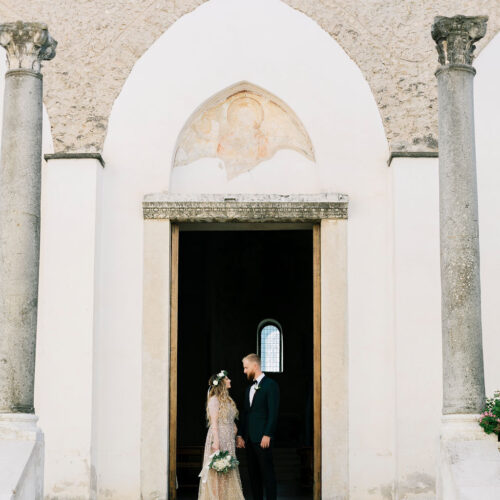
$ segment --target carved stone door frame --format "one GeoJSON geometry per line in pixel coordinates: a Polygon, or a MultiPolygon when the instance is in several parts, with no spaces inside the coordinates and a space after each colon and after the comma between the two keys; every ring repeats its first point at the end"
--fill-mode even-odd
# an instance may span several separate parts
{"type": "Polygon", "coordinates": [[[177,387],[177,345],[178,257],[179,223],[241,223],[283,228],[282,224],[305,223],[313,227],[314,341],[314,499],[327,498],[348,498],[348,405],[347,382],[348,373],[347,336],[347,196],[335,194],[304,195],[173,195],[162,193],[145,196],[143,204],[144,222],[144,294],[142,355],[141,498],[146,499],[175,499],[177,387]],[[327,377],[321,378],[322,367],[328,366],[327,377]]]}

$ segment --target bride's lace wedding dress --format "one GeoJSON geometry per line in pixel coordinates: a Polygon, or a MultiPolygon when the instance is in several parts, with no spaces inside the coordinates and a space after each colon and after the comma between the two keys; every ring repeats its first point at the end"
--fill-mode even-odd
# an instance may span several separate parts
{"type": "Polygon", "coordinates": [[[226,473],[219,473],[207,467],[211,460],[210,456],[213,452],[212,448],[212,444],[218,435],[220,451],[227,451],[236,458],[235,443],[237,428],[235,424],[236,409],[232,404],[228,403],[220,404],[219,399],[215,396],[211,396],[207,404],[209,417],[209,425],[204,452],[203,466],[200,476],[200,482],[198,500],[244,500],[238,466],[226,473]]]}

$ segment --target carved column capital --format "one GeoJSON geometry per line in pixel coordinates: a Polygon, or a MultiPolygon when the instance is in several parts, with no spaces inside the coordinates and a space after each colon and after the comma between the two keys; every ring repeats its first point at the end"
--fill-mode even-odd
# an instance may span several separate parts
{"type": "Polygon", "coordinates": [[[6,48],[9,70],[24,69],[40,73],[41,65],[41,60],[49,60],[55,57],[57,42],[50,36],[46,24],[42,23],[16,21],[18,22],[0,24],[0,45],[6,48]]]}
{"type": "Polygon", "coordinates": [[[442,65],[467,65],[471,66],[474,56],[475,43],[485,36],[488,16],[473,16],[471,17],[459,15],[452,17],[436,16],[431,31],[432,37],[435,41],[439,57],[439,63],[442,65]]]}

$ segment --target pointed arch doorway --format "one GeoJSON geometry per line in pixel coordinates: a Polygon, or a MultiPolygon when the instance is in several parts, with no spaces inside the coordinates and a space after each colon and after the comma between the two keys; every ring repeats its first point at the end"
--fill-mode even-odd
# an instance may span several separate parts
{"type": "Polygon", "coordinates": [[[347,197],[342,195],[276,196],[249,196],[239,195],[229,198],[215,195],[186,200],[166,194],[147,196],[143,204],[145,220],[143,366],[143,421],[141,445],[141,487],[144,499],[148,491],[163,489],[166,495],[155,498],[177,499],[178,373],[179,237],[181,229],[197,225],[222,224],[227,231],[234,224],[245,230],[286,230],[301,225],[309,230],[312,241],[312,267],[313,327],[312,338],[314,403],[313,408],[313,499],[325,498],[328,491],[345,491],[347,487],[347,387],[346,296],[346,237],[347,197]],[[339,398],[332,402],[331,382],[322,383],[322,359],[333,351],[339,362],[336,367],[334,398],[339,398]],[[321,463],[333,456],[335,460],[335,473],[326,472],[321,463]],[[322,319],[322,304],[332,298],[332,286],[337,298],[322,319]],[[166,389],[157,400],[151,401],[151,384],[166,389]],[[327,339],[321,334],[324,328],[335,332],[334,338],[327,339]],[[328,278],[327,286],[322,285],[322,278],[328,278]],[[337,439],[332,443],[329,439],[333,434],[337,439]],[[324,257],[332,260],[322,265],[324,257]],[[155,436],[151,424],[159,431],[155,436]],[[163,471],[163,485],[160,473],[163,464],[163,471]],[[156,456],[157,460],[153,465],[151,461],[156,456]],[[325,409],[333,411],[325,415],[325,409]],[[330,426],[333,417],[335,427],[330,426]]]}

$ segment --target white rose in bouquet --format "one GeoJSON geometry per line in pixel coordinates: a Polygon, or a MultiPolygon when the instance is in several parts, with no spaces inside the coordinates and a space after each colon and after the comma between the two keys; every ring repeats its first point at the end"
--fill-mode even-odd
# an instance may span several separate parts
{"type": "Polygon", "coordinates": [[[226,473],[237,466],[239,464],[238,460],[234,457],[230,455],[229,451],[221,451],[212,455],[212,459],[209,465],[209,468],[214,470],[219,473],[226,473]]]}

